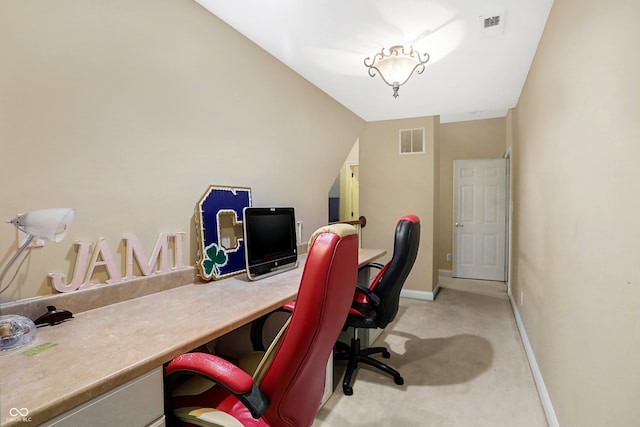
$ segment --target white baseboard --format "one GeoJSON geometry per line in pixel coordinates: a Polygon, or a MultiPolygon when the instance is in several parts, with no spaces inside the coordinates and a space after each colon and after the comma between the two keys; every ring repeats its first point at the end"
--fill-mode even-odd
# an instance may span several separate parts
{"type": "MultiPolygon", "coordinates": [[[[435,288],[430,292],[424,291],[420,291],[405,289],[401,290],[401,297],[416,299],[421,300],[434,301],[441,287],[440,283],[437,283],[435,288]]],[[[441,270],[440,268],[439,273],[440,276],[447,276],[451,277],[452,271],[450,270],[441,270]]]]}
{"type": "Polygon", "coordinates": [[[435,288],[432,292],[412,290],[406,289],[402,289],[400,295],[402,297],[416,299],[421,300],[434,301],[440,288],[440,284],[437,284],[435,288]]]}
{"type": "Polygon", "coordinates": [[[549,427],[559,427],[559,423],[541,373],[531,346],[526,333],[523,322],[512,294],[509,291],[508,296],[515,316],[516,322],[528,360],[541,401],[549,427]]]}

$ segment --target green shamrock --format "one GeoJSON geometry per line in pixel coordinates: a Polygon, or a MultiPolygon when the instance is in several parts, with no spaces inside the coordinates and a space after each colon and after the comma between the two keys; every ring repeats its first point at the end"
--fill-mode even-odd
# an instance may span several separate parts
{"type": "Polygon", "coordinates": [[[220,267],[226,265],[228,259],[225,251],[221,248],[215,243],[213,243],[205,248],[206,252],[202,261],[202,264],[205,275],[208,278],[212,276],[212,274],[216,277],[220,275],[220,267]]]}

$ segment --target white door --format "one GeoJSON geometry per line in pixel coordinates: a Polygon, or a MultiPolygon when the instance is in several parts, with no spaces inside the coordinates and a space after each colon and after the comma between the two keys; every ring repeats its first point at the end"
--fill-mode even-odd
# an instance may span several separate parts
{"type": "Polygon", "coordinates": [[[453,277],[500,281],[504,281],[506,276],[505,268],[506,260],[506,159],[481,159],[477,160],[454,160],[454,195],[453,268],[452,273],[453,277]]]}

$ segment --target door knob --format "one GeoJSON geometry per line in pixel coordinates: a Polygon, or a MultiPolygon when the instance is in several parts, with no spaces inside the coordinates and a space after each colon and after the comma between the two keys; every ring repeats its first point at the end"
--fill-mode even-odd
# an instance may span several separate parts
{"type": "Polygon", "coordinates": [[[464,225],[458,222],[456,222],[455,225],[455,227],[464,227],[464,225]]]}

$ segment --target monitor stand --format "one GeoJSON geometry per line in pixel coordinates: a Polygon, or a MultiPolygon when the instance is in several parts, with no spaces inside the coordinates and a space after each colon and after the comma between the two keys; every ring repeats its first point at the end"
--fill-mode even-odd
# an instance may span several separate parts
{"type": "Polygon", "coordinates": [[[294,269],[298,267],[299,263],[297,260],[296,262],[287,264],[280,266],[275,267],[266,271],[263,273],[251,273],[249,269],[247,269],[247,276],[249,280],[254,281],[262,279],[294,269]]]}

